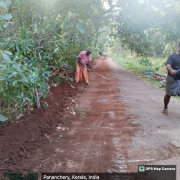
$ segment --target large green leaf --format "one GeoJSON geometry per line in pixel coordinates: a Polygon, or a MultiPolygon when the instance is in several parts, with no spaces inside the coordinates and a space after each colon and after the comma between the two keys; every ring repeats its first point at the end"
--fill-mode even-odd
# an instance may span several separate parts
{"type": "Polygon", "coordinates": [[[8,61],[10,61],[11,60],[9,56],[8,55],[3,53],[4,52],[1,52],[3,59],[4,59],[8,61]]]}
{"type": "Polygon", "coordinates": [[[0,121],[6,121],[7,120],[4,116],[0,114],[0,121]]]}
{"type": "Polygon", "coordinates": [[[20,50],[18,46],[16,44],[16,48],[17,52],[20,52],[20,50]]]}
{"type": "Polygon", "coordinates": [[[44,94],[44,98],[45,100],[48,96],[48,92],[45,92],[44,94]]]}
{"type": "Polygon", "coordinates": [[[59,47],[55,49],[54,52],[55,53],[59,51],[59,47]]]}
{"type": "Polygon", "coordinates": [[[23,97],[23,102],[25,102],[25,100],[30,101],[31,101],[29,98],[25,97],[24,99],[23,97]]]}
{"type": "Polygon", "coordinates": [[[12,73],[8,78],[10,78],[18,73],[16,71],[12,73]]]}
{"type": "Polygon", "coordinates": [[[69,78],[69,80],[73,82],[74,80],[74,78],[69,78]]]}
{"type": "Polygon", "coordinates": [[[5,51],[6,54],[11,55],[13,54],[9,51],[5,51]]]}
{"type": "Polygon", "coordinates": [[[7,28],[8,26],[7,22],[6,24],[3,25],[4,28],[7,28]]]}
{"type": "Polygon", "coordinates": [[[2,16],[1,15],[1,19],[5,20],[9,20],[12,19],[12,15],[10,14],[6,14],[2,16]]]}
{"type": "Polygon", "coordinates": [[[13,82],[13,86],[17,84],[17,80],[14,80],[13,82]]]}
{"type": "Polygon", "coordinates": [[[7,1],[3,2],[5,1],[0,1],[0,6],[2,7],[6,7],[10,5],[11,3],[11,1],[7,1]]]}
{"type": "Polygon", "coordinates": [[[18,103],[18,104],[20,107],[23,101],[23,99],[21,99],[18,103]]]}
{"type": "Polygon", "coordinates": [[[13,99],[15,95],[13,92],[10,92],[9,95],[10,99],[13,99]]]}
{"type": "Polygon", "coordinates": [[[82,25],[78,24],[77,26],[76,24],[76,29],[82,34],[86,33],[85,32],[82,25]]]}
{"type": "Polygon", "coordinates": [[[21,96],[22,97],[24,97],[24,93],[22,91],[21,96]]]}
{"type": "Polygon", "coordinates": [[[40,89],[44,91],[48,90],[47,89],[47,84],[44,80],[42,83],[41,81],[40,89]]]}
{"type": "Polygon", "coordinates": [[[27,82],[28,82],[28,80],[26,76],[22,74],[22,80],[20,81],[24,82],[22,81],[27,82]]]}
{"type": "Polygon", "coordinates": [[[44,105],[45,108],[49,107],[48,106],[47,102],[45,102],[44,105]]]}
{"type": "Polygon", "coordinates": [[[34,83],[34,78],[30,76],[31,83],[34,83]]]}
{"type": "Polygon", "coordinates": [[[75,19],[71,19],[69,22],[71,26],[74,26],[76,24],[76,20],[75,19]]]}

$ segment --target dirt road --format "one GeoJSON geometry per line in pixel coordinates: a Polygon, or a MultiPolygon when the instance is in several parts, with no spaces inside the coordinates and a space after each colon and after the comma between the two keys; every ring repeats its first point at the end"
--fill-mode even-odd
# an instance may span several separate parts
{"type": "Polygon", "coordinates": [[[158,165],[177,165],[178,171],[176,176],[180,178],[180,114],[179,110],[180,104],[177,100],[171,100],[169,108],[169,115],[166,116],[161,113],[163,105],[163,100],[164,92],[148,83],[130,72],[118,66],[108,57],[102,56],[94,59],[94,70],[110,79],[108,80],[89,72],[90,87],[81,86],[82,91],[78,90],[79,98],[77,105],[74,109],[79,116],[70,117],[68,106],[63,105],[63,102],[67,99],[77,102],[77,98],[73,95],[75,84],[64,84],[62,89],[54,88],[48,100],[50,108],[38,110],[36,109],[31,117],[27,116],[24,120],[13,124],[3,130],[1,139],[0,149],[1,147],[0,168],[1,172],[48,172],[137,172],[139,165],[155,164],[158,165]],[[61,108],[65,106],[66,112],[61,108]],[[65,114],[62,116],[60,111],[65,114]],[[31,120],[26,121],[27,117],[31,120]],[[61,128],[59,132],[57,127],[61,128]],[[14,135],[13,132],[19,132],[14,135]],[[33,114],[36,119],[32,118],[33,114]],[[69,90],[67,92],[67,85],[69,90]]]}
{"type": "Polygon", "coordinates": [[[164,92],[148,83],[130,72],[118,66],[109,58],[102,57],[95,59],[95,63],[94,70],[111,80],[108,81],[92,73],[90,75],[90,87],[85,92],[80,99],[79,108],[86,109],[90,109],[85,119],[77,123],[69,133],[68,137],[72,136],[73,142],[69,147],[68,158],[69,165],[66,167],[65,172],[137,172],[138,165],[142,164],[177,165],[178,168],[177,177],[180,177],[180,130],[180,113],[179,111],[180,103],[175,100],[171,100],[169,108],[169,115],[163,115],[162,113],[164,92]]]}

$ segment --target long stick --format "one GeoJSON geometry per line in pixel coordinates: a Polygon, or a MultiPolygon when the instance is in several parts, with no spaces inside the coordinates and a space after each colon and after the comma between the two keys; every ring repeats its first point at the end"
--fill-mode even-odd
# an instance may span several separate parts
{"type": "MultiPolygon", "coordinates": [[[[96,74],[108,80],[109,80],[109,79],[95,72],[94,73],[96,74]]],[[[87,69],[91,71],[92,71],[92,70],[86,67],[85,68],[87,69]]]]}
{"type": "Polygon", "coordinates": [[[37,107],[40,108],[40,103],[38,93],[35,85],[35,90],[37,102],[37,107]]]}

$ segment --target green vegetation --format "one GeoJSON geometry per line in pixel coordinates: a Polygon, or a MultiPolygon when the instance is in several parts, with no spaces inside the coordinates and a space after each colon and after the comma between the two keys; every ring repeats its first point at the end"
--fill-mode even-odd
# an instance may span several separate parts
{"type": "Polygon", "coordinates": [[[159,68],[164,68],[165,70],[165,64],[166,60],[161,58],[157,59],[154,60],[153,58],[143,57],[134,58],[131,56],[124,54],[126,53],[121,54],[118,58],[115,54],[107,53],[107,55],[108,55],[119,65],[130,70],[143,76],[146,75],[145,72],[158,72],[159,68]]]}
{"type": "MultiPolygon", "coordinates": [[[[139,75],[144,78],[149,82],[155,86],[160,88],[161,84],[160,82],[153,79],[149,76],[144,73],[146,72],[150,72],[155,73],[153,72],[158,72],[159,68],[165,68],[164,61],[164,59],[156,59],[144,57],[134,58],[130,56],[126,56],[125,52],[124,54],[121,54],[118,58],[116,55],[112,54],[108,54],[114,61],[115,62],[119,65],[139,75]]],[[[164,88],[161,89],[165,90],[164,88]]]]}
{"type": "MultiPolygon", "coordinates": [[[[56,67],[61,66],[65,67],[68,71],[74,71],[76,65],[77,57],[80,51],[89,49],[90,47],[93,51],[92,57],[96,57],[105,44],[105,38],[101,34],[102,27],[110,21],[103,18],[108,15],[109,11],[107,13],[103,6],[103,2],[99,0],[82,1],[78,0],[57,0],[53,1],[31,0],[7,0],[3,1],[0,1],[0,57],[0,93],[1,105],[5,108],[2,114],[8,117],[6,109],[9,108],[19,107],[21,111],[26,101],[34,103],[37,101],[34,92],[35,87],[44,92],[44,98],[48,97],[47,87],[52,66],[56,67]]],[[[1,115],[0,117],[0,121],[4,121],[6,118],[1,115]]],[[[75,81],[67,76],[65,80],[75,81]]],[[[57,79],[58,82],[62,82],[62,79],[57,79]]]]}
{"type": "Polygon", "coordinates": [[[147,55],[147,53],[153,52],[157,55],[162,55],[163,52],[169,54],[170,50],[171,51],[175,52],[180,35],[180,25],[178,17],[180,12],[180,8],[179,3],[177,0],[172,1],[168,0],[164,1],[150,0],[152,1],[146,0],[141,1],[137,0],[129,0],[127,4],[124,4],[123,1],[118,1],[119,6],[121,2],[121,11],[118,11],[116,18],[116,22],[113,26],[113,30],[112,37],[118,38],[122,44],[122,46],[142,56],[147,55]]]}
{"type": "MultiPolygon", "coordinates": [[[[154,59],[161,57],[166,59],[169,54],[176,51],[176,47],[180,36],[180,21],[179,17],[180,9],[179,2],[175,0],[158,1],[154,0],[127,0],[83,0],[55,0],[51,1],[45,0],[5,0],[0,2],[0,94],[1,104],[5,109],[0,117],[0,121],[5,121],[13,111],[13,107],[18,107],[23,112],[24,106],[27,102],[36,103],[36,98],[34,92],[35,87],[39,90],[43,91],[44,98],[48,97],[47,87],[52,66],[62,66],[70,71],[74,71],[77,58],[80,51],[90,48],[93,50],[92,57],[96,57],[99,52],[111,46],[119,54],[119,47],[123,48],[132,53],[136,53],[139,58],[126,60],[121,57],[121,61],[122,65],[140,74],[157,71],[159,67],[163,67],[164,60],[154,61],[151,57],[153,53],[154,59]],[[10,110],[6,111],[7,107],[10,110]]],[[[66,77],[65,80],[75,81],[73,78],[66,77]]],[[[60,82],[63,80],[56,77],[56,81],[60,82]]]]}
{"type": "MultiPolygon", "coordinates": [[[[145,74],[145,72],[157,72],[163,74],[163,73],[158,71],[160,67],[165,69],[165,64],[164,66],[165,60],[162,58],[155,59],[151,58],[136,58],[130,57],[125,54],[120,55],[120,57],[117,57],[117,55],[111,53],[107,53],[107,55],[113,59],[113,61],[122,67],[123,67],[139,75],[145,79],[150,83],[155,86],[159,88],[160,86],[161,88],[161,82],[158,81],[145,74]]],[[[175,98],[176,100],[180,100],[180,97],[176,96],[172,98],[175,98]]],[[[165,89],[164,87],[160,89],[164,91],[165,91],[165,89]]],[[[166,72],[165,74],[167,74],[166,72]]]]}

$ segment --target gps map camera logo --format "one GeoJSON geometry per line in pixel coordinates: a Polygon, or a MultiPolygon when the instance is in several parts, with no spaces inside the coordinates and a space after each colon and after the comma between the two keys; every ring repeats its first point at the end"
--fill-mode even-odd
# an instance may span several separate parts
{"type": "Polygon", "coordinates": [[[139,172],[145,172],[145,166],[139,166],[139,172]]]}

